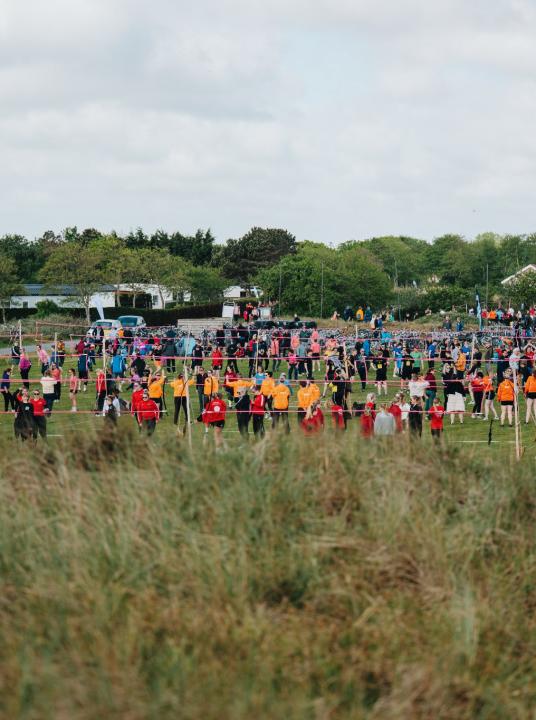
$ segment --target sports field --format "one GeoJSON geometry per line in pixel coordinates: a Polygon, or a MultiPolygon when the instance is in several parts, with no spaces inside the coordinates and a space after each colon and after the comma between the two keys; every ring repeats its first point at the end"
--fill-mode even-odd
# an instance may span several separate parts
{"type": "MultiPolygon", "coordinates": [[[[451,426],[449,418],[445,417],[444,441],[451,444],[475,446],[484,452],[506,454],[515,452],[515,434],[513,428],[501,428],[498,421],[493,422],[491,429],[491,444],[489,444],[490,423],[483,420],[469,417],[472,406],[469,395],[466,399],[466,414],[463,425],[457,420],[451,426]]],[[[67,383],[63,388],[61,401],[55,403],[52,416],[48,421],[48,431],[50,442],[62,444],[66,428],[78,429],[80,433],[86,432],[90,427],[103,428],[104,419],[95,415],[95,369],[86,392],[80,392],[77,397],[79,413],[71,414],[67,383]]],[[[523,395],[519,393],[520,436],[524,457],[536,459],[536,424],[525,425],[525,407],[523,395]]],[[[157,443],[166,436],[177,437],[176,428],[173,424],[173,390],[165,385],[165,404],[167,409],[158,425],[153,441],[157,443]]],[[[204,438],[204,425],[195,421],[200,411],[199,401],[196,391],[192,387],[190,401],[192,412],[192,442],[198,442],[204,438]]],[[[376,391],[372,374],[371,380],[364,392],[359,381],[353,382],[353,391],[348,404],[364,402],[367,394],[376,391]]],[[[229,410],[224,433],[227,442],[240,443],[235,413],[229,410]]],[[[298,432],[296,391],[298,386],[294,381],[290,407],[290,424],[293,432],[298,432]]],[[[10,413],[0,415],[0,433],[6,438],[13,434],[13,417],[10,413]]],[[[400,381],[389,373],[388,395],[376,398],[378,402],[390,401],[400,389],[400,381]]],[[[40,368],[34,356],[30,378],[32,385],[39,388],[40,368]]],[[[348,422],[348,431],[352,436],[359,433],[359,420],[353,419],[348,422]]],[[[327,403],[330,393],[328,389],[323,405],[326,418],[326,428],[332,428],[327,403]]],[[[76,358],[67,358],[63,370],[64,381],[70,367],[76,368],[76,358]]],[[[248,361],[238,361],[239,369],[244,377],[248,376],[248,361]]],[[[120,427],[136,423],[132,416],[119,418],[120,427]]],[[[422,443],[430,442],[428,423],[425,418],[422,443]]],[[[323,389],[323,372],[315,371],[314,376],[321,390],[323,389]]],[[[9,363],[9,357],[0,357],[0,373],[9,363]]],[[[131,393],[124,382],[122,394],[125,400],[129,400],[131,393]]],[[[280,370],[286,371],[286,363],[282,362],[280,370]]],[[[271,428],[271,422],[267,420],[265,424],[266,429],[271,428]]],[[[181,415],[180,427],[184,431],[184,422],[181,415]]],[[[500,414],[500,406],[495,402],[496,411],[500,414]]],[[[16,368],[12,377],[19,379],[16,368]]],[[[97,358],[97,369],[103,360],[97,358]]],[[[183,367],[178,361],[177,371],[183,367]]],[[[441,387],[438,396],[442,397],[441,387]]],[[[175,375],[168,375],[171,380],[175,375]]]]}

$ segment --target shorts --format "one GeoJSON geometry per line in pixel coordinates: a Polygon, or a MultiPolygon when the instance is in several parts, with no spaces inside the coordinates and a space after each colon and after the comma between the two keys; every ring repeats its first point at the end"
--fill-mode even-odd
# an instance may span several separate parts
{"type": "Polygon", "coordinates": [[[513,400],[509,400],[507,401],[501,401],[501,406],[505,406],[506,407],[515,405],[513,400]]]}
{"type": "Polygon", "coordinates": [[[76,396],[74,395],[78,394],[78,389],[70,389],[69,391],[69,395],[72,396],[76,396]]]}
{"type": "Polygon", "coordinates": [[[486,392],[484,395],[485,400],[493,400],[495,397],[495,391],[493,390],[486,392]]]}
{"type": "Polygon", "coordinates": [[[528,392],[526,396],[527,399],[536,399],[536,392],[528,392]]]}
{"type": "Polygon", "coordinates": [[[223,420],[217,420],[219,421],[210,422],[209,424],[214,427],[222,428],[223,429],[225,425],[225,421],[223,420]]]}
{"type": "Polygon", "coordinates": [[[80,380],[87,380],[88,378],[88,371],[79,370],[78,372],[78,376],[80,380]]]}

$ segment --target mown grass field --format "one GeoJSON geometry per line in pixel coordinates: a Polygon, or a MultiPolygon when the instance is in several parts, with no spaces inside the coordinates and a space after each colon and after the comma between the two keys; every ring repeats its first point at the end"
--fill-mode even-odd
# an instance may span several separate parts
{"type": "Polygon", "coordinates": [[[92,423],[65,428],[63,441],[21,447],[2,437],[0,475],[0,716],[7,718],[66,720],[171,718],[244,719],[465,718],[529,720],[536,710],[536,512],[533,462],[514,463],[474,447],[410,443],[405,437],[379,443],[330,432],[313,438],[269,434],[265,440],[245,446],[233,442],[217,453],[211,443],[188,446],[168,432],[151,441],[139,436],[130,423],[104,434],[92,423]]]}
{"type": "MultiPolygon", "coordinates": [[[[467,416],[462,426],[458,421],[452,426],[446,417],[444,438],[446,443],[475,445],[484,453],[492,453],[503,457],[513,455],[515,451],[513,428],[500,428],[498,421],[492,424],[492,444],[488,446],[489,422],[467,416]]],[[[80,413],[69,414],[70,404],[67,385],[63,390],[61,401],[54,406],[54,413],[48,424],[50,442],[63,443],[67,428],[82,434],[94,427],[98,429],[103,427],[104,420],[89,412],[95,408],[95,371],[87,391],[78,394],[77,400],[80,413]]],[[[520,393],[520,431],[525,459],[536,459],[536,424],[525,425],[525,406],[523,397],[520,393]]],[[[165,392],[167,412],[158,426],[154,440],[157,444],[163,439],[176,436],[176,430],[172,423],[173,411],[173,396],[171,387],[166,386],[165,392]]],[[[240,445],[235,414],[229,413],[224,434],[228,443],[240,445]]],[[[375,392],[372,373],[371,381],[366,390],[362,392],[360,383],[355,381],[350,402],[364,402],[367,392],[375,392]]],[[[1,414],[0,419],[0,436],[7,438],[13,435],[13,416],[1,414]]],[[[293,431],[298,431],[296,414],[297,406],[295,384],[290,408],[291,414],[290,421],[293,431]]],[[[389,392],[387,399],[391,400],[400,387],[399,381],[389,373],[389,392]]],[[[192,418],[196,419],[200,410],[197,394],[194,387],[191,392],[192,418]]],[[[192,426],[193,443],[199,442],[203,437],[203,425],[194,422],[192,426]]],[[[30,379],[37,382],[40,377],[40,367],[34,355],[30,379]]],[[[359,433],[358,420],[351,420],[347,429],[352,438],[359,433]]],[[[428,424],[425,420],[422,440],[424,444],[431,444],[428,424]]],[[[74,359],[67,358],[64,368],[64,379],[68,378],[68,368],[75,365],[74,359]]],[[[242,373],[247,377],[248,367],[247,361],[240,361],[239,366],[242,373]]],[[[322,390],[323,384],[323,372],[315,371],[315,377],[322,390]]],[[[130,416],[119,419],[121,426],[135,423],[130,416]]],[[[9,362],[9,357],[0,357],[0,373],[9,362]]],[[[470,412],[473,407],[468,396],[466,402],[466,411],[470,412]]],[[[329,410],[325,405],[326,423],[331,424],[329,410]]],[[[126,400],[131,399],[125,383],[123,391],[126,400]]],[[[287,363],[283,362],[278,373],[287,371],[287,363]]],[[[20,379],[16,368],[13,375],[15,381],[20,379]]],[[[500,407],[496,401],[496,410],[500,415],[500,407]]],[[[210,367],[210,363],[205,363],[205,367],[210,367]]],[[[267,429],[271,423],[265,422],[267,429]]],[[[381,401],[386,400],[382,394],[381,401]]],[[[98,358],[97,363],[103,362],[98,358]]]]}

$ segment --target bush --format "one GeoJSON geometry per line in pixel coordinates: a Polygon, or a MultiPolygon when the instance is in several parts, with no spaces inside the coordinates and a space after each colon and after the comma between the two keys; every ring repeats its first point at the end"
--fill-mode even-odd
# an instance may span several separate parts
{"type": "Polygon", "coordinates": [[[467,303],[470,306],[474,305],[474,292],[457,286],[429,286],[421,289],[417,289],[412,287],[402,288],[394,294],[398,303],[400,301],[401,312],[404,313],[408,312],[412,314],[416,312],[420,315],[423,315],[426,309],[430,308],[435,314],[441,310],[449,312],[460,312],[463,307],[464,310],[467,303]],[[457,307],[457,311],[452,309],[457,307]]]}
{"type": "Polygon", "coordinates": [[[37,302],[36,306],[37,310],[36,315],[39,318],[45,318],[51,315],[58,314],[62,312],[63,308],[61,308],[53,301],[49,299],[37,302]]]}

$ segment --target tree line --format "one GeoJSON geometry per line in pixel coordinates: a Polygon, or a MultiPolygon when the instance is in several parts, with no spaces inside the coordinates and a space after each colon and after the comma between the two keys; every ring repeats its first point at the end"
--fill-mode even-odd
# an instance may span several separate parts
{"type": "Polygon", "coordinates": [[[61,283],[75,286],[85,306],[99,284],[128,285],[134,294],[140,292],[145,284],[154,284],[163,299],[164,291],[172,291],[178,299],[188,292],[193,302],[210,302],[221,298],[225,287],[231,284],[260,287],[270,299],[278,301],[285,311],[324,316],[347,306],[369,305],[376,308],[396,303],[420,312],[430,305],[432,310],[474,301],[475,287],[479,288],[482,301],[487,297],[491,300],[499,294],[517,303],[533,303],[536,296],[536,282],[529,277],[505,290],[500,283],[507,276],[536,261],[536,234],[516,235],[481,234],[472,240],[453,234],[444,235],[429,242],[412,237],[390,236],[344,242],[334,248],[320,242],[298,241],[287,229],[254,227],[241,237],[218,244],[211,230],[198,230],[193,236],[159,230],[150,235],[139,229],[122,236],[89,228],[79,232],[75,226],[57,234],[51,231],[32,241],[20,235],[0,236],[0,298],[2,302],[18,292],[22,283],[43,282],[48,288],[61,283]]]}

